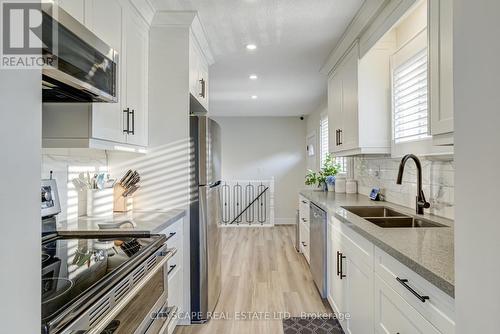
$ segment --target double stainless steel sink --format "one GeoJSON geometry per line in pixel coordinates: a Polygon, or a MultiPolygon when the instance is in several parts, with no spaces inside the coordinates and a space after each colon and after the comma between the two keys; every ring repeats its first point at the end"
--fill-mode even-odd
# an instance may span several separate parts
{"type": "Polygon", "coordinates": [[[410,216],[396,211],[390,208],[382,206],[345,206],[344,209],[356,215],[361,217],[374,224],[382,228],[415,228],[446,227],[446,226],[423,218],[410,216]]]}

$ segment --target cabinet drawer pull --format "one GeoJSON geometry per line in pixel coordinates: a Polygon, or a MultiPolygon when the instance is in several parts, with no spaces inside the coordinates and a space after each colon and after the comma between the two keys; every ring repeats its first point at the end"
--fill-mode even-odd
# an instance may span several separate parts
{"type": "Polygon", "coordinates": [[[304,242],[302,242],[302,245],[305,247],[307,247],[307,244],[304,242]]]}
{"type": "Polygon", "coordinates": [[[201,85],[201,91],[199,95],[200,97],[205,98],[206,94],[206,82],[203,78],[200,80],[199,81],[201,85]]]}
{"type": "Polygon", "coordinates": [[[126,127],[123,131],[123,133],[129,134],[130,132],[130,116],[129,118],[130,109],[128,108],[123,110],[123,113],[125,113],[126,121],[126,127]]]}
{"type": "Polygon", "coordinates": [[[344,275],[343,270],[343,265],[342,260],[346,258],[346,255],[345,257],[341,251],[340,254],[340,279],[342,279],[346,277],[346,275],[344,275]]]}
{"type": "Polygon", "coordinates": [[[174,236],[175,234],[176,236],[176,232],[173,232],[169,233],[169,234],[167,238],[167,240],[168,240],[174,236]]]}
{"type": "Polygon", "coordinates": [[[430,298],[429,296],[423,296],[421,295],[408,285],[409,280],[407,279],[402,279],[398,277],[396,277],[396,280],[408,290],[423,303],[427,300],[431,299],[430,298]]]}
{"type": "Polygon", "coordinates": [[[342,142],[342,131],[343,133],[342,129],[339,129],[339,145],[340,145],[344,144],[342,142]]]}
{"type": "Polygon", "coordinates": [[[340,253],[341,252],[337,251],[337,276],[341,275],[340,274],[340,253]]]}
{"type": "Polygon", "coordinates": [[[132,118],[132,129],[129,133],[133,135],[135,135],[135,111],[133,108],[131,112],[130,111],[132,118]]]}
{"type": "Polygon", "coordinates": [[[307,201],[304,200],[300,201],[304,204],[307,204],[307,201]]]}
{"type": "Polygon", "coordinates": [[[169,269],[167,273],[168,276],[174,269],[175,269],[177,265],[171,265],[170,264],[169,269]]]}
{"type": "Polygon", "coordinates": [[[304,218],[302,218],[303,223],[304,222],[306,222],[308,221],[304,218]]]}

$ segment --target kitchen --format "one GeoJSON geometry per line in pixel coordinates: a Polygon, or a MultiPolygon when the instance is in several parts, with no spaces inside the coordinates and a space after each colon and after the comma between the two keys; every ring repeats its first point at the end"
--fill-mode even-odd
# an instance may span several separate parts
{"type": "Polygon", "coordinates": [[[2,140],[7,154],[1,169],[5,177],[1,195],[4,235],[2,289],[2,333],[47,333],[300,333],[304,326],[328,326],[328,333],[498,333],[498,247],[496,153],[499,70],[496,62],[499,4],[491,0],[325,1],[288,4],[267,1],[59,0],[32,7],[21,1],[2,2],[3,55],[20,56],[19,44],[4,42],[22,10],[38,13],[40,29],[29,27],[44,46],[29,49],[28,54],[57,61],[52,68],[12,68],[4,61],[0,70],[2,140]],[[36,192],[42,178],[42,204],[36,192]]]}

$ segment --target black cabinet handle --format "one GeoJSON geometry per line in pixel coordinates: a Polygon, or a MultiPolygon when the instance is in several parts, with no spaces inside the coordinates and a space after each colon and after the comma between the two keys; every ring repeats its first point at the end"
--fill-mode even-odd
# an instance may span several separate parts
{"type": "Polygon", "coordinates": [[[402,279],[398,277],[396,277],[396,280],[401,284],[415,296],[422,302],[424,303],[425,301],[430,299],[430,297],[428,296],[423,296],[421,295],[408,285],[408,279],[402,279]]]}
{"type": "Polygon", "coordinates": [[[203,78],[200,80],[199,81],[201,85],[201,91],[199,95],[200,97],[205,98],[206,92],[206,82],[203,78]]]}
{"type": "Polygon", "coordinates": [[[127,114],[126,115],[126,129],[123,130],[123,133],[129,134],[130,132],[130,122],[129,115],[130,109],[128,108],[124,110],[123,109],[123,113],[127,114]]]}
{"type": "Polygon", "coordinates": [[[171,265],[170,264],[169,269],[167,273],[168,276],[174,269],[175,269],[177,265],[171,265]]]}
{"type": "Polygon", "coordinates": [[[304,242],[302,242],[302,245],[305,247],[307,247],[307,244],[304,242]]]}
{"type": "Polygon", "coordinates": [[[133,135],[135,135],[135,111],[133,108],[131,112],[132,120],[132,130],[129,132],[133,135]]]}
{"type": "Polygon", "coordinates": [[[304,218],[302,218],[302,221],[304,222],[308,221],[304,218]]]}
{"type": "Polygon", "coordinates": [[[340,279],[342,279],[346,277],[346,275],[344,275],[343,271],[343,267],[342,260],[346,258],[346,256],[342,255],[344,254],[340,252],[340,279]]]}
{"type": "Polygon", "coordinates": [[[336,140],[335,145],[338,146],[339,144],[339,131],[337,128],[336,133],[336,140]]]}
{"type": "Polygon", "coordinates": [[[341,252],[337,251],[337,276],[341,275],[340,274],[340,253],[341,252]]]}
{"type": "Polygon", "coordinates": [[[166,240],[168,240],[174,236],[175,234],[176,236],[176,232],[172,232],[170,233],[169,234],[169,235],[166,240]]]}
{"type": "Polygon", "coordinates": [[[302,201],[303,204],[307,204],[307,201],[303,200],[302,201]]]}
{"type": "Polygon", "coordinates": [[[339,129],[339,145],[342,145],[342,131],[343,133],[342,129],[339,129]]]}

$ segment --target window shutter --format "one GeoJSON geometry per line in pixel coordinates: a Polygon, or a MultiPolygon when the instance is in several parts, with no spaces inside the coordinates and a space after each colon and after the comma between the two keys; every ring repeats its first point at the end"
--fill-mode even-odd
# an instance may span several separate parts
{"type": "Polygon", "coordinates": [[[395,143],[405,142],[417,140],[428,137],[428,72],[427,47],[394,69],[393,74],[393,136],[395,143]]]}

